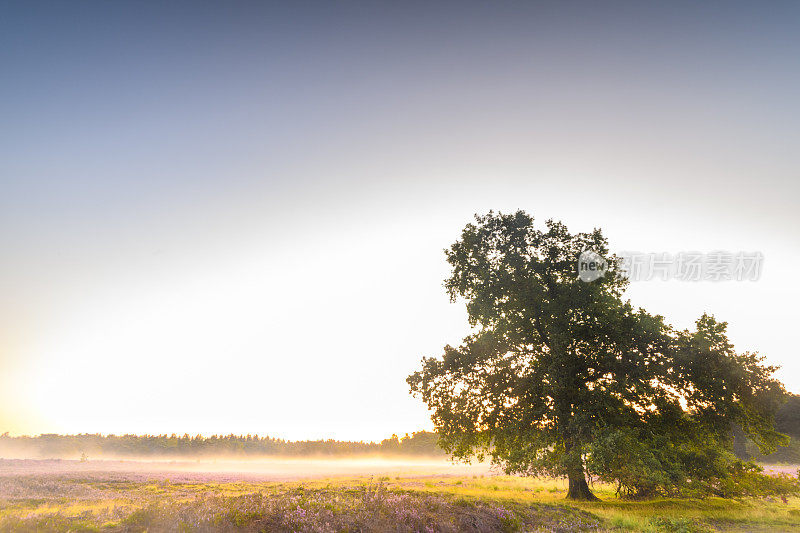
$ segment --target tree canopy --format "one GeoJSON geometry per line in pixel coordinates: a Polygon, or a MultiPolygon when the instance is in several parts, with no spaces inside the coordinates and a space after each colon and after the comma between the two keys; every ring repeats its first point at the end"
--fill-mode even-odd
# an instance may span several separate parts
{"type": "Polygon", "coordinates": [[[757,354],[736,354],[726,336],[726,324],[703,314],[693,331],[675,331],[660,317],[635,308],[622,297],[629,282],[617,272],[616,261],[601,230],[571,234],[563,223],[549,220],[538,230],[532,217],[522,211],[512,214],[492,213],[475,217],[445,254],[452,270],[444,285],[452,300],[464,299],[473,331],[459,347],[445,346],[442,357],[423,359],[422,368],[407,378],[412,391],[427,403],[443,447],[456,458],[489,457],[508,472],[568,477],[570,499],[594,499],[586,475],[613,482],[627,495],[641,496],[693,489],[721,492],[724,484],[742,466],[733,455],[731,429],[735,424],[765,451],[785,442],[785,437],[773,430],[773,415],[785,395],[781,384],[770,377],[775,369],[765,365],[757,354]],[[587,249],[607,259],[609,270],[596,281],[586,282],[578,278],[578,256],[587,249]]]}

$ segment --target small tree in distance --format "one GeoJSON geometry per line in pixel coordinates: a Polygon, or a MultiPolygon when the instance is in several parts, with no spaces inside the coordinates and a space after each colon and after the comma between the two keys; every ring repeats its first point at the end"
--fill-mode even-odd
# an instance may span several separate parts
{"type": "Polygon", "coordinates": [[[668,492],[688,486],[715,491],[736,471],[730,428],[736,425],[765,451],[786,440],[773,429],[773,416],[784,394],[781,384],[771,378],[774,368],[761,365],[761,359],[753,354],[736,355],[725,335],[725,325],[704,314],[696,332],[675,332],[660,317],[635,308],[621,298],[628,282],[615,272],[615,261],[600,230],[572,235],[563,224],[548,219],[543,230],[535,228],[533,218],[522,211],[509,215],[491,212],[465,227],[459,240],[445,252],[453,271],[444,284],[452,300],[465,299],[473,332],[459,347],[445,346],[442,358],[423,358],[422,369],[407,378],[412,391],[428,405],[443,448],[457,458],[489,457],[509,473],[568,477],[568,499],[596,500],[587,482],[587,473],[618,484],[619,490],[635,497],[668,492]],[[601,278],[588,283],[578,279],[577,257],[587,249],[609,259],[609,271],[601,278]]]}

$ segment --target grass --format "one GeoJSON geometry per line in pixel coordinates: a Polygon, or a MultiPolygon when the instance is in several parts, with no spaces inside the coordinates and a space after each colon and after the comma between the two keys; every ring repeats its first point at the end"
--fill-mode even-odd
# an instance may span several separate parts
{"type": "Polygon", "coordinates": [[[800,499],[779,500],[659,499],[637,502],[616,499],[611,487],[597,485],[594,490],[603,501],[590,503],[564,501],[566,487],[562,481],[500,476],[472,477],[383,476],[379,478],[342,477],[293,482],[207,482],[133,481],[121,479],[88,479],[14,477],[14,491],[2,491],[9,479],[0,478],[0,531],[321,531],[479,531],[631,531],[654,532],[751,531],[800,531],[800,499]]]}

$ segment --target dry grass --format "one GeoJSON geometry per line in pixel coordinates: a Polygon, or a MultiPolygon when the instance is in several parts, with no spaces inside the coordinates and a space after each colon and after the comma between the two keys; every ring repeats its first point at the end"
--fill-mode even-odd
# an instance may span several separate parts
{"type": "Polygon", "coordinates": [[[395,531],[676,531],[800,531],[800,499],[778,500],[724,500],[720,499],[686,500],[661,499],[638,502],[617,500],[611,487],[599,485],[594,488],[603,501],[595,503],[565,502],[565,482],[485,474],[466,476],[404,474],[383,472],[378,476],[343,476],[297,481],[232,480],[230,475],[211,474],[173,481],[161,475],[149,480],[141,474],[127,476],[122,473],[85,472],[71,477],[60,474],[0,475],[0,531],[384,531],[388,528],[395,531]]]}

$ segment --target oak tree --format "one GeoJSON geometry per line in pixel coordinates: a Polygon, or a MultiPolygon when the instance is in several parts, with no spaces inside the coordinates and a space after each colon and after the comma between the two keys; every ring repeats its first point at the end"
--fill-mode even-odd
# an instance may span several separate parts
{"type": "MultiPolygon", "coordinates": [[[[532,217],[522,211],[512,214],[490,213],[465,226],[460,239],[445,252],[452,271],[444,285],[452,300],[464,299],[473,331],[459,347],[446,346],[441,357],[423,359],[422,368],[407,378],[412,391],[427,403],[442,446],[456,458],[489,457],[509,473],[562,476],[569,480],[568,499],[596,499],[587,482],[587,474],[615,481],[639,496],[685,482],[692,468],[701,468],[706,453],[729,445],[732,424],[738,424],[749,437],[766,448],[783,441],[772,427],[772,414],[779,404],[782,389],[756,355],[736,355],[724,334],[724,325],[705,315],[698,323],[698,332],[676,332],[660,317],[635,308],[622,297],[629,282],[617,272],[617,262],[600,230],[573,234],[561,223],[549,220],[538,230],[532,217]],[[578,278],[578,256],[587,249],[608,260],[605,275],[588,283],[578,278]],[[631,469],[628,462],[637,450],[642,460],[639,469],[631,469]]],[[[715,475],[731,465],[714,459],[715,475]]]]}

